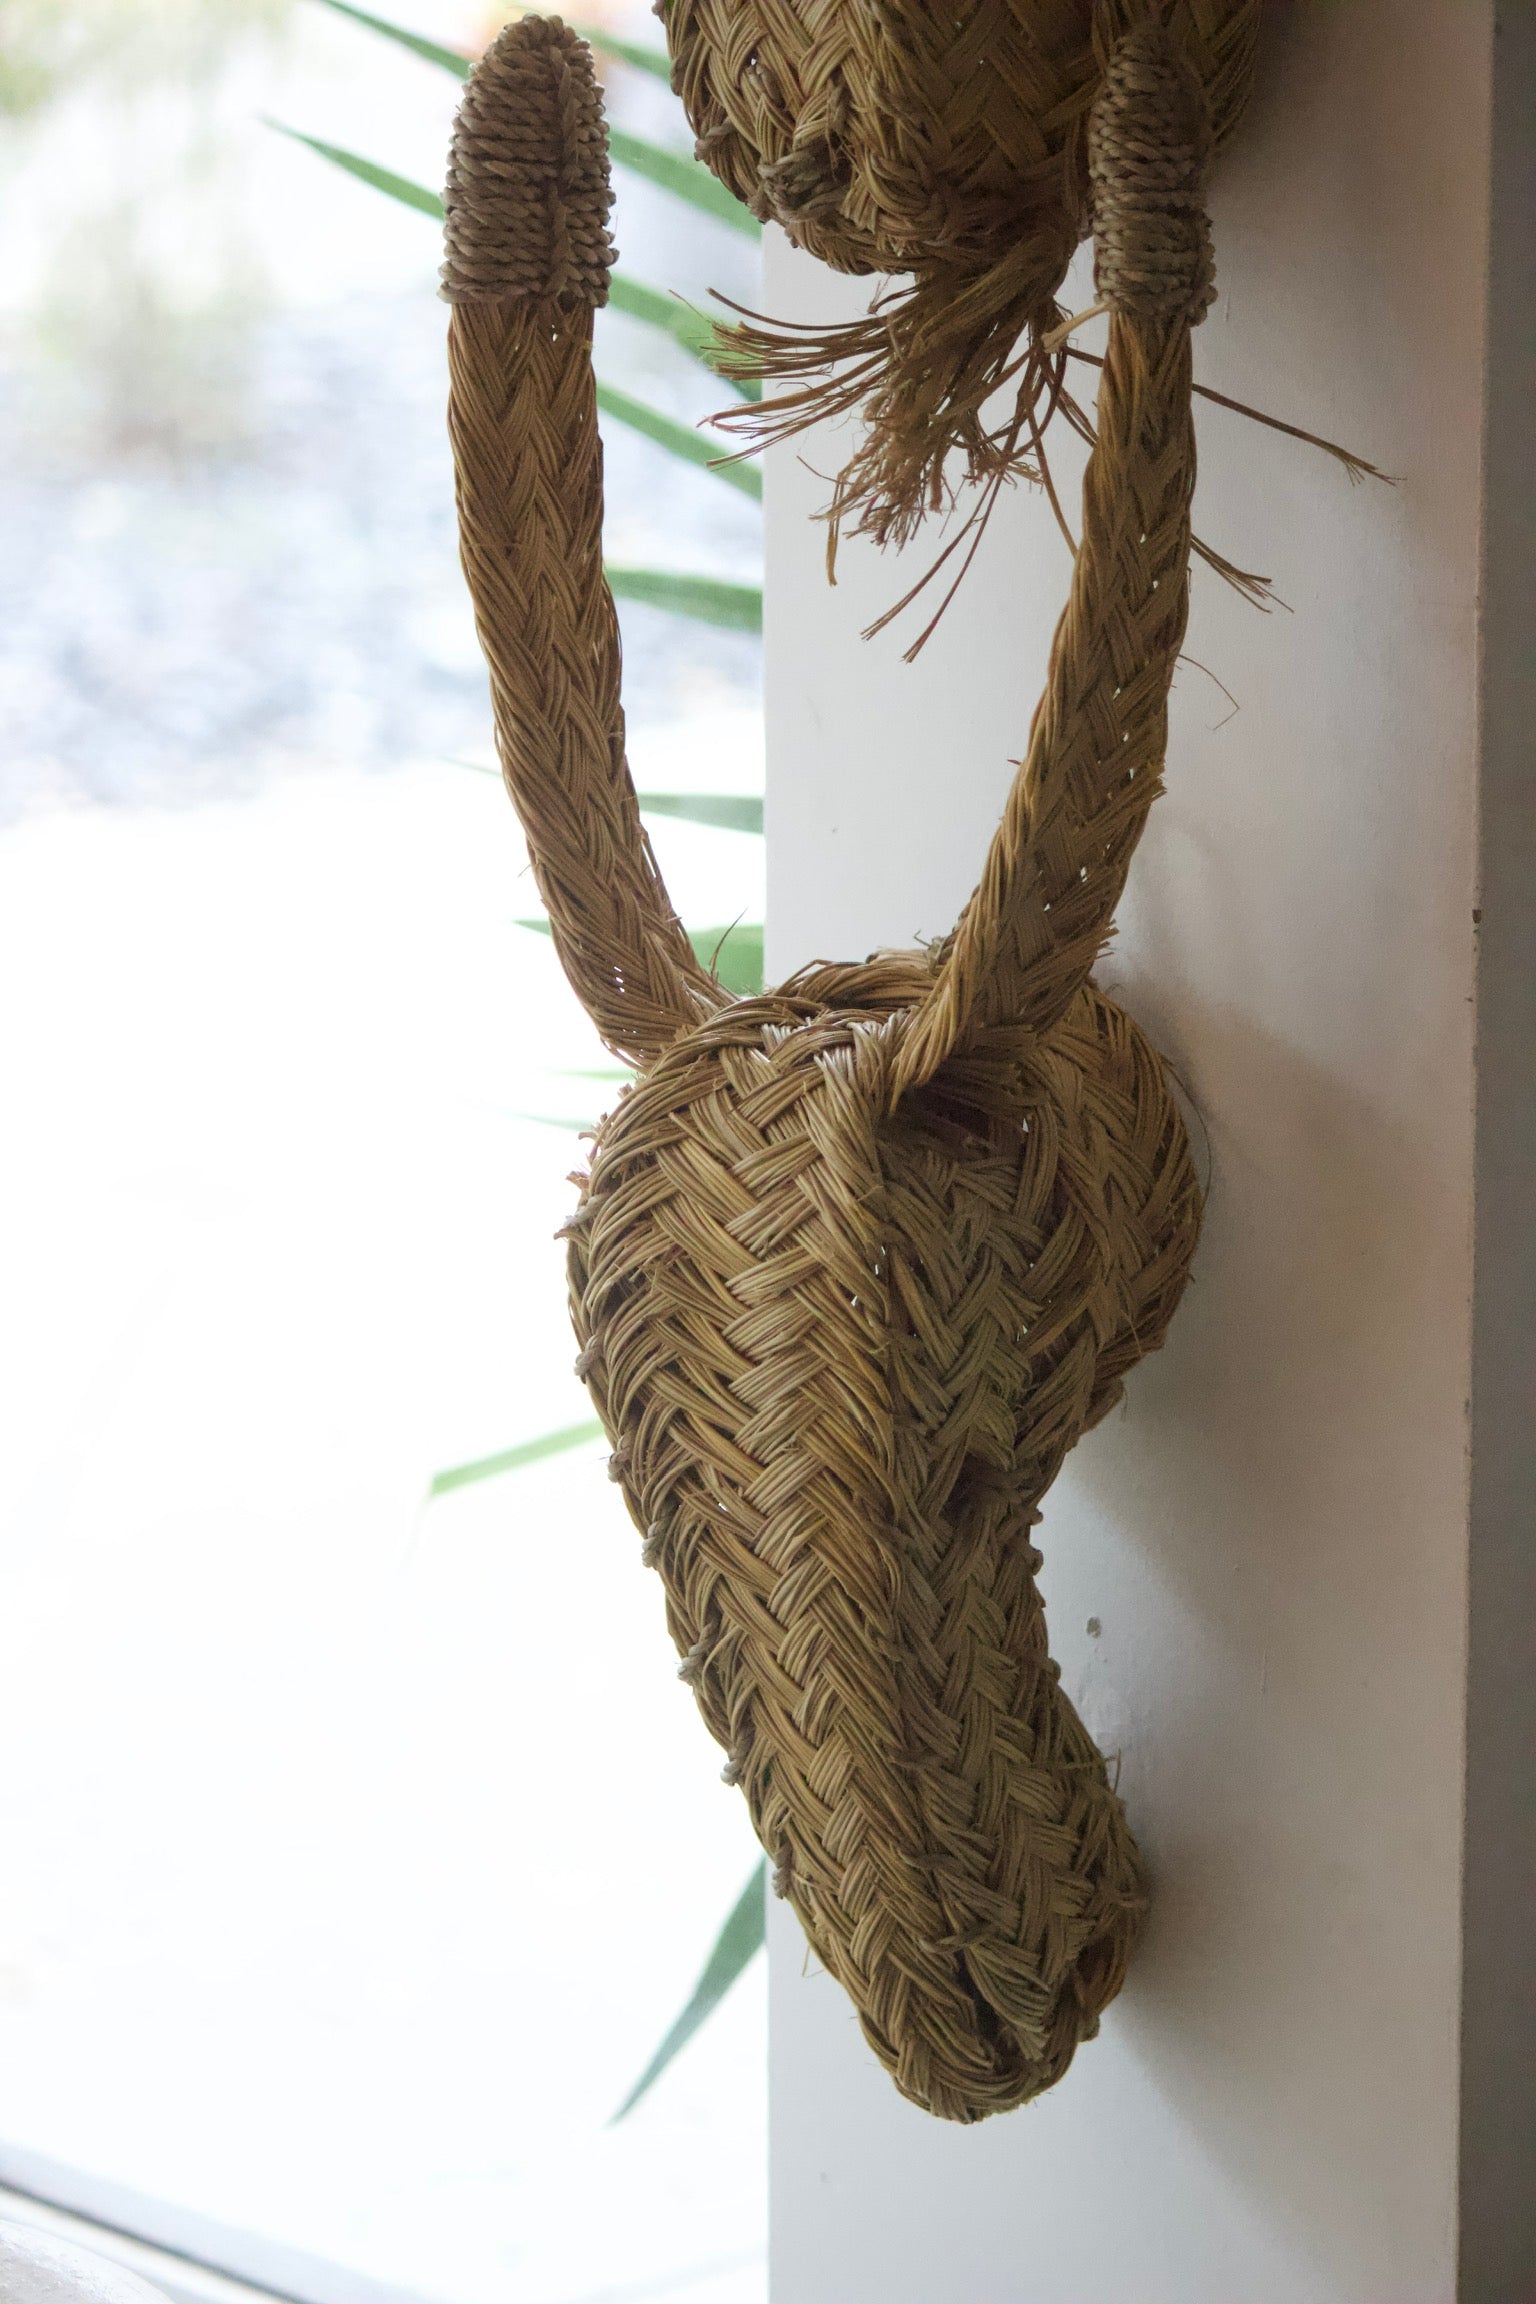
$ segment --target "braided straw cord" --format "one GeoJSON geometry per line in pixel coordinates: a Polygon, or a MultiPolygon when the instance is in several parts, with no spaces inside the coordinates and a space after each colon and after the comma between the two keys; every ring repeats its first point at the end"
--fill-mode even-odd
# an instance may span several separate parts
{"type": "Polygon", "coordinates": [[[598,443],[575,375],[587,353],[558,300],[471,302],[454,312],[453,422],[467,545],[508,775],[577,987],[642,1070],[601,1127],[567,1240],[578,1363],[613,1442],[613,1470],[659,1574],[683,1670],[815,1951],[848,1990],[872,2047],[913,2102],[964,2123],[1019,2105],[1057,2081],[1123,1981],[1147,1902],[1140,1860],[1104,1759],[1062,1689],[1048,1650],[1032,1532],[1062,1458],[1117,1398],[1125,1372],[1163,1339],[1195,1250],[1201,1201],[1177,1107],[1156,1051],[1087,975],[1158,779],[1166,688],[1183,623],[1191,483],[1188,333],[1210,290],[1203,217],[1191,200],[1204,147],[1199,101],[1156,28],[1139,28],[1115,49],[1094,123],[1107,293],[1117,299],[1084,506],[1084,551],[1027,760],[983,882],[948,951],[808,969],[765,997],[728,1003],[667,946],[670,912],[633,818],[614,730],[617,640],[595,609],[598,443]],[[573,782],[607,822],[602,865],[580,847],[573,782]],[[542,568],[558,534],[584,578],[542,568]],[[647,999],[619,1016],[645,964],[647,999]]]}
{"type": "Polygon", "coordinates": [[[609,184],[601,106],[589,50],[557,19],[527,17],[509,27],[475,70],[456,125],[448,179],[444,294],[449,300],[450,430],[455,452],[462,554],[488,665],[503,773],[523,821],[559,958],[607,1044],[628,1060],[651,1058],[723,997],[698,962],[669,902],[641,820],[625,759],[617,617],[601,571],[602,467],[591,356],[593,308],[607,297],[609,184]]]}

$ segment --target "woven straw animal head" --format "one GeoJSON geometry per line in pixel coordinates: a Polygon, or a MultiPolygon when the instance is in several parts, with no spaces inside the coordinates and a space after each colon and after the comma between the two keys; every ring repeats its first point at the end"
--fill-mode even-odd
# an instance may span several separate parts
{"type": "Polygon", "coordinates": [[[958,446],[975,481],[1035,466],[1041,449],[1030,419],[1042,425],[1062,399],[1064,355],[1041,344],[1060,318],[1055,302],[1070,260],[1092,219],[1088,121],[1122,36],[1155,14],[1202,99],[1205,129],[1218,144],[1237,122],[1250,88],[1261,3],[1257,0],[962,0],[945,7],[910,0],[657,0],[674,62],[673,80],[696,132],[698,155],[761,220],[779,223],[804,250],[844,272],[911,276],[907,292],[882,300],[875,319],[829,330],[747,329],[735,354],[743,370],[788,379],[799,388],[740,421],[744,430],[766,437],[863,404],[865,434],[839,485],[833,514],[884,539],[907,537],[925,509],[943,501],[945,457],[958,446]],[[1017,380],[1000,423],[983,406],[1011,377],[1017,380]]]}
{"type": "Polygon", "coordinates": [[[1161,1341],[1194,1252],[1200,1199],[1179,1114],[1156,1051],[1090,979],[1162,768],[1168,684],[1184,628],[1193,460],[1189,329],[1209,298],[1210,250],[1199,197],[1207,133],[1202,93],[1156,25],[1128,31],[1108,63],[1088,129],[1102,293],[1114,309],[1076,573],[1025,760],[972,902],[943,948],[807,969],[763,997],[732,1002],[695,959],[662,888],[624,762],[616,621],[601,570],[601,469],[590,354],[593,306],[604,296],[608,199],[598,98],[586,49],[555,21],[527,18],[505,33],[470,82],[447,194],[452,405],[464,554],[491,673],[500,747],[564,964],[603,1035],[639,1075],[600,1130],[568,1239],[579,1355],[691,1683],[788,1897],[902,2091],[932,2112],[966,2122],[1021,2103],[1058,2079],[1122,1981],[1146,1903],[1139,1857],[1106,1765],[1058,1682],[1036,1583],[1039,1503],[1067,1452],[1115,1399],[1126,1370],[1161,1341]]]}

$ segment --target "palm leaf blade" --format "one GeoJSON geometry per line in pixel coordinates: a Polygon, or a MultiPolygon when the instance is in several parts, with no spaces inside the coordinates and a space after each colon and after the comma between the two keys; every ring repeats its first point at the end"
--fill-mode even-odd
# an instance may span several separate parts
{"type": "MultiPolygon", "coordinates": [[[[724,374],[718,365],[721,355],[720,332],[715,322],[679,297],[663,293],[617,270],[609,276],[609,305],[671,336],[681,347],[715,374],[724,374]]],[[[726,377],[732,388],[744,397],[758,397],[762,388],[753,381],[726,377]]]]}
{"type": "Polygon", "coordinates": [[[334,165],[365,183],[410,207],[439,221],[444,217],[443,203],[437,194],[351,151],[305,133],[270,117],[265,123],[280,133],[305,146],[334,165]]]}
{"type": "Polygon", "coordinates": [[[604,572],[615,597],[630,599],[725,629],[757,633],[763,629],[763,601],[761,588],[708,577],[608,564],[604,572]]]}
{"type": "Polygon", "coordinates": [[[461,77],[467,77],[475,62],[471,56],[415,33],[348,0],[322,0],[323,5],[398,44],[419,57],[461,77]]]}
{"type": "Polygon", "coordinates": [[[544,1434],[505,1451],[440,1471],[432,1478],[427,1495],[433,1499],[481,1481],[500,1477],[602,1438],[603,1426],[595,1419],[588,1420],[544,1434]]]}
{"type": "Polygon", "coordinates": [[[671,61],[666,51],[641,43],[625,40],[600,28],[577,23],[573,28],[596,50],[660,80],[671,86],[671,61]]]}
{"type": "Polygon", "coordinates": [[[766,1941],[766,1864],[759,1863],[721,1930],[690,1999],[662,2041],[652,2059],[609,2123],[615,2126],[631,2113],[709,2016],[713,2013],[766,1941]]]}
{"type": "MultiPolygon", "coordinates": [[[[357,5],[351,0],[322,0],[323,5],[395,42],[421,58],[462,77],[467,77],[475,61],[470,55],[427,38],[357,5]]],[[[575,26],[576,30],[597,50],[671,84],[670,59],[663,50],[618,38],[597,27],[575,26]]]]}
{"type": "Polygon", "coordinates": [[[762,834],[764,826],[764,806],[761,797],[729,794],[663,793],[640,793],[638,797],[642,811],[679,819],[710,827],[751,834],[762,834]]]}
{"type": "Polygon", "coordinates": [[[761,226],[751,214],[703,165],[689,154],[671,150],[609,124],[609,142],[612,159],[716,219],[753,238],[761,238],[761,226]]]}
{"type": "Polygon", "coordinates": [[[721,447],[692,428],[599,379],[595,392],[599,408],[682,459],[692,463],[759,501],[763,490],[762,474],[755,466],[737,461],[721,461],[721,447]]]}

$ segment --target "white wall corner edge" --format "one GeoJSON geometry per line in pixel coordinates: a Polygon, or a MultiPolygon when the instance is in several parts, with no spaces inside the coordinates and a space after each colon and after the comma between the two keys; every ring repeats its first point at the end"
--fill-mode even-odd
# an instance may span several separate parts
{"type": "Polygon", "coordinates": [[[1459,2275],[1458,2304],[1527,2304],[1536,2294],[1536,7],[1531,0],[1499,0],[1495,24],[1483,571],[1477,1194],[1473,1345],[1459,2275]]]}

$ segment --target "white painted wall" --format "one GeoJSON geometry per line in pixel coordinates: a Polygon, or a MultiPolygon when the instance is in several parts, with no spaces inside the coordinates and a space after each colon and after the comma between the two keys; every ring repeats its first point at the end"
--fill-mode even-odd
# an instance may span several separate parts
{"type": "MultiPolygon", "coordinates": [[[[1123,1754],[1122,1789],[1156,1875],[1156,1916],[1127,1993],[1057,2092],[1029,2110],[966,2132],[933,2122],[898,2099],[782,1907],[774,1915],[772,2044],[775,2304],[1440,2304],[1530,2304],[1536,2246],[1515,2156],[1477,2211],[1502,2233],[1458,2283],[1463,1772],[1466,1698],[1480,720],[1479,618],[1494,0],[1274,0],[1260,99],[1215,198],[1222,299],[1196,343],[1202,380],[1358,448],[1402,483],[1354,488],[1326,458],[1214,409],[1204,411],[1197,527],[1242,564],[1269,572],[1289,609],[1262,618],[1200,571],[1188,649],[1238,700],[1187,665],[1176,690],[1169,784],[1135,866],[1120,938],[1104,970],[1189,1082],[1209,1138],[1211,1205],[1195,1281],[1163,1355],[1132,1377],[1126,1409],[1081,1446],[1045,1508],[1045,1589],[1065,1681],[1103,1742],[1123,1754]]],[[[971,886],[1024,735],[1066,579],[1066,556],[1038,499],[1009,504],[950,618],[914,669],[891,636],[862,647],[859,628],[903,588],[894,566],[849,548],[828,594],[812,523],[838,448],[827,440],[775,452],[769,486],[769,911],[772,969],[943,931],[971,886]]],[[[852,310],[856,292],[777,243],[770,257],[767,308],[803,316],[852,310]]],[[[1505,2058],[1502,2129],[1533,2110],[1530,2056],[1505,2058]]],[[[1501,805],[1532,815],[1529,755],[1516,752],[1501,805]]],[[[1507,1884],[1490,1890],[1507,1949],[1520,1946],[1507,1884]]],[[[1512,1167],[1528,1177],[1535,1134],[1514,1113],[1512,1167]]],[[[1502,1543],[1530,1487],[1492,1508],[1502,1543]]],[[[1508,1319],[1529,1340],[1530,1297],[1508,1319]]]]}

